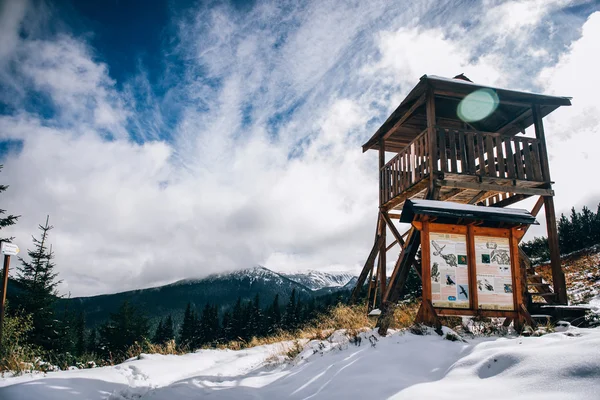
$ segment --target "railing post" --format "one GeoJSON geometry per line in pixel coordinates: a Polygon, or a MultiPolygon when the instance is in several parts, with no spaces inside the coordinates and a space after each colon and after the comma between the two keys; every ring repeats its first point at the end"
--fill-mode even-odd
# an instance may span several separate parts
{"type": "Polygon", "coordinates": [[[427,134],[428,140],[429,159],[430,181],[430,188],[433,189],[434,174],[438,171],[437,164],[437,144],[436,132],[435,95],[433,89],[429,88],[427,92],[426,101],[427,134]]]}

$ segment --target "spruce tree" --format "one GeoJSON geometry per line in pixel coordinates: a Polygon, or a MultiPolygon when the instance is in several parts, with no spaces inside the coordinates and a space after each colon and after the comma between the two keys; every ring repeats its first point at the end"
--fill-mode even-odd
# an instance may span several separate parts
{"type": "Polygon", "coordinates": [[[160,319],[156,329],[155,334],[153,338],[153,342],[157,344],[163,344],[164,342],[164,336],[163,321],[164,320],[160,319]]]}
{"type": "Polygon", "coordinates": [[[297,313],[298,311],[296,301],[296,292],[295,287],[292,291],[288,304],[286,306],[285,312],[283,318],[283,328],[287,330],[294,330],[297,326],[297,313]]]}
{"type": "Polygon", "coordinates": [[[279,301],[279,294],[276,294],[274,298],[273,303],[267,308],[266,313],[266,334],[273,334],[277,332],[281,327],[281,311],[279,301]]]}
{"type": "Polygon", "coordinates": [[[79,356],[83,355],[85,353],[87,346],[85,338],[85,316],[82,310],[76,315],[74,324],[75,342],[75,354],[79,356]]]}
{"type": "Polygon", "coordinates": [[[109,321],[100,327],[100,336],[102,345],[106,353],[111,352],[122,356],[128,348],[136,342],[142,342],[148,335],[149,327],[147,318],[137,309],[125,301],[116,313],[111,313],[109,321]]]}
{"type": "Polygon", "coordinates": [[[226,311],[223,315],[222,321],[219,340],[223,342],[227,342],[231,340],[233,340],[234,336],[232,334],[231,312],[230,311],[226,311]]]}
{"type": "Polygon", "coordinates": [[[183,321],[180,329],[179,336],[179,344],[182,346],[192,346],[194,341],[196,326],[196,320],[195,311],[193,310],[190,302],[188,302],[184,315],[183,321]]]}
{"type": "Polygon", "coordinates": [[[174,328],[173,320],[171,314],[169,314],[163,324],[163,338],[164,342],[167,342],[175,339],[174,328]]]}
{"type": "Polygon", "coordinates": [[[238,297],[233,309],[231,317],[231,336],[233,340],[244,337],[244,312],[241,301],[241,297],[238,297]]]}
{"type": "Polygon", "coordinates": [[[42,232],[40,238],[33,237],[34,250],[28,250],[29,261],[19,257],[21,265],[17,267],[17,280],[22,286],[24,290],[17,298],[18,303],[24,312],[33,316],[33,329],[31,333],[30,342],[48,349],[52,348],[53,343],[56,339],[53,305],[57,298],[56,286],[60,283],[54,270],[55,264],[51,261],[55,258],[51,248],[48,244],[49,231],[54,228],[50,225],[48,216],[45,225],[38,225],[42,232]]]}
{"type": "Polygon", "coordinates": [[[97,331],[96,329],[92,329],[89,334],[86,344],[86,349],[88,353],[94,354],[98,353],[98,342],[97,331]]]}

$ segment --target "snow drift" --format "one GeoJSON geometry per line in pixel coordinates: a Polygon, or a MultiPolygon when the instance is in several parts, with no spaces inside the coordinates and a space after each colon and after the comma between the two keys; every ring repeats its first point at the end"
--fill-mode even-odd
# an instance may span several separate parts
{"type": "Polygon", "coordinates": [[[360,347],[339,330],[326,341],[312,341],[305,344],[302,350],[292,362],[281,362],[282,356],[293,343],[281,343],[237,351],[223,350],[203,350],[183,356],[144,355],[116,366],[84,370],[75,370],[0,379],[0,396],[1,400],[24,399],[148,399],[161,400],[209,398],[222,399],[324,399],[341,398],[448,399],[471,398],[500,399],[600,399],[600,329],[582,329],[570,328],[564,332],[549,334],[541,337],[483,338],[453,342],[436,335],[417,336],[407,332],[397,332],[383,339],[373,331],[362,333],[360,347]]]}

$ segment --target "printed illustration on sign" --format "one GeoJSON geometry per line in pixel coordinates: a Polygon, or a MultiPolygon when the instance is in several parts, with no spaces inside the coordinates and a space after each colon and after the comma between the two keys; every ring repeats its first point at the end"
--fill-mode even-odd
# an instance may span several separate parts
{"type": "Polygon", "coordinates": [[[478,298],[479,308],[494,310],[514,310],[511,267],[510,245],[509,238],[480,236],[475,236],[476,265],[478,298]]]}
{"type": "Polygon", "coordinates": [[[468,280],[467,255],[466,235],[435,233],[430,233],[431,284],[432,294],[432,302],[434,306],[444,308],[469,308],[468,280]]]}

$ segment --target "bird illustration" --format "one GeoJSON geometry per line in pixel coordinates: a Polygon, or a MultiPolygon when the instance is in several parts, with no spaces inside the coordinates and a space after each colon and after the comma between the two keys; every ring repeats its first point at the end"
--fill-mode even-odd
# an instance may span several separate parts
{"type": "Polygon", "coordinates": [[[447,255],[442,253],[446,246],[447,245],[441,246],[435,241],[432,241],[431,243],[435,249],[433,253],[434,256],[439,256],[443,258],[446,263],[450,266],[455,267],[457,267],[457,259],[456,255],[452,254],[447,255]]]}
{"type": "Polygon", "coordinates": [[[456,283],[454,281],[450,276],[451,275],[446,275],[446,284],[449,285],[455,285],[456,283]]]}
{"type": "Polygon", "coordinates": [[[484,279],[485,281],[485,288],[489,291],[494,291],[494,288],[492,284],[486,279],[484,279]]]}
{"type": "Polygon", "coordinates": [[[466,299],[468,299],[468,295],[466,290],[465,290],[464,286],[460,285],[459,286],[460,293],[464,295],[466,299]]]}
{"type": "Polygon", "coordinates": [[[436,282],[439,282],[440,273],[439,272],[439,264],[436,262],[434,262],[432,267],[431,276],[432,280],[436,282]]]}

